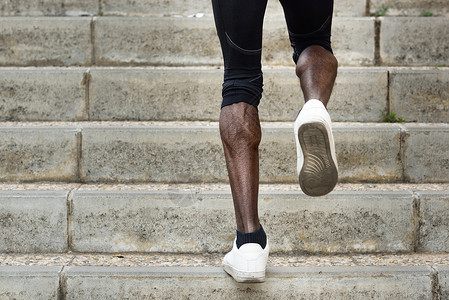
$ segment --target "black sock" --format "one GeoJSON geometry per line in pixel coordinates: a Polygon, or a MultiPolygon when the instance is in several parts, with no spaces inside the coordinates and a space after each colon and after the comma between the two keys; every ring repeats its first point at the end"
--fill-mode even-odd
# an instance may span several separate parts
{"type": "Polygon", "coordinates": [[[265,233],[261,225],[260,229],[258,231],[250,233],[244,233],[237,231],[239,230],[236,231],[237,235],[236,244],[238,249],[239,248],[244,244],[249,243],[258,243],[264,249],[266,245],[267,241],[267,238],[265,233]]]}

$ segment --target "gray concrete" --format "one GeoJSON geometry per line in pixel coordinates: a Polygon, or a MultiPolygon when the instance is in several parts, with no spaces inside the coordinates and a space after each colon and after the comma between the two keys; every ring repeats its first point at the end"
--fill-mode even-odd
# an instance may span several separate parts
{"type": "Polygon", "coordinates": [[[385,111],[387,106],[387,91],[388,79],[387,71],[383,69],[358,68],[350,69],[340,68],[337,77],[328,107],[329,112],[333,121],[342,122],[377,122],[382,120],[382,116],[381,111],[385,111]]]}
{"type": "MultiPolygon", "coordinates": [[[[197,253],[230,251],[235,235],[234,212],[232,206],[232,198],[229,192],[179,192],[175,191],[159,192],[133,192],[75,191],[72,198],[73,215],[72,236],[74,251],[87,252],[189,252],[197,253]],[[216,224],[220,224],[218,232],[216,224]]],[[[329,195],[312,200],[299,191],[291,192],[264,192],[260,194],[260,212],[261,220],[270,239],[272,252],[285,253],[310,253],[385,252],[412,251],[414,242],[413,198],[410,192],[334,192],[329,195]]]]}
{"type": "Polygon", "coordinates": [[[221,102],[221,86],[223,78],[223,70],[199,69],[93,69],[90,90],[91,105],[90,112],[92,120],[152,120],[157,121],[180,120],[218,120],[221,102]]]}
{"type": "MultiPolygon", "coordinates": [[[[438,273],[439,285],[439,299],[445,299],[449,299],[449,266],[435,266],[435,268],[438,273]]],[[[438,298],[434,298],[437,299],[438,299],[438,298]]]]}
{"type": "Polygon", "coordinates": [[[449,12],[449,8],[446,0],[418,0],[420,1],[412,0],[369,0],[370,4],[370,11],[373,15],[377,11],[384,6],[388,8],[386,16],[420,16],[423,11],[432,12],[435,16],[440,15],[447,15],[449,12]]]}
{"type": "MultiPolygon", "coordinates": [[[[400,130],[399,126],[380,124],[356,124],[334,123],[333,129],[336,147],[336,152],[339,169],[339,181],[346,182],[368,181],[375,182],[396,182],[401,180],[401,165],[399,157],[400,149],[400,130]]],[[[262,182],[297,182],[296,166],[297,162],[294,137],[291,126],[280,128],[265,126],[260,151],[261,169],[260,174],[262,182]]]]}
{"type": "MultiPolygon", "coordinates": [[[[83,181],[124,182],[219,182],[228,181],[217,124],[212,126],[186,126],[122,127],[86,126],[83,130],[81,177],[83,181]]],[[[400,157],[400,126],[388,124],[365,125],[359,124],[335,124],[334,133],[341,181],[353,181],[396,182],[402,180],[400,157]]],[[[261,182],[278,183],[297,182],[296,165],[296,152],[292,124],[279,126],[263,123],[263,138],[260,148],[261,174],[261,182]]]]}
{"type": "Polygon", "coordinates": [[[63,267],[50,267],[26,266],[22,267],[0,266],[0,299],[34,299],[39,300],[58,299],[59,277],[59,273],[63,267]]]}
{"type": "Polygon", "coordinates": [[[449,252],[449,194],[442,192],[419,192],[420,202],[420,208],[422,216],[420,231],[420,250],[430,252],[449,252]]]}
{"type": "Polygon", "coordinates": [[[431,124],[427,125],[419,124],[408,124],[404,127],[407,132],[404,150],[404,159],[405,179],[411,182],[449,182],[449,157],[446,150],[449,149],[449,124],[431,124]]]}
{"type": "Polygon", "coordinates": [[[36,16],[45,16],[49,15],[53,16],[62,14],[62,4],[63,0],[16,0],[12,1],[2,1],[0,4],[0,15],[5,16],[16,16],[21,15],[36,16]]]}
{"type": "Polygon", "coordinates": [[[63,0],[64,5],[63,6],[63,13],[68,16],[75,16],[94,15],[98,15],[100,11],[99,9],[100,7],[100,2],[102,2],[102,0],[63,0]]]}
{"type": "Polygon", "coordinates": [[[78,65],[85,65],[91,63],[90,24],[91,18],[67,18],[59,17],[49,18],[10,17],[6,18],[0,18],[0,49],[2,53],[0,57],[0,66],[32,66],[53,65],[57,66],[78,65]]]}
{"type": "Polygon", "coordinates": [[[160,182],[214,182],[226,180],[226,171],[222,147],[217,127],[185,127],[87,127],[83,129],[83,141],[82,148],[83,156],[81,162],[81,177],[82,181],[131,182],[155,181],[160,182]]]}
{"type": "Polygon", "coordinates": [[[439,123],[437,122],[449,123],[449,69],[445,68],[443,69],[417,70],[412,70],[394,69],[390,71],[390,109],[402,117],[408,122],[420,122],[439,123]]]}
{"type": "Polygon", "coordinates": [[[0,95],[0,121],[72,121],[87,120],[87,102],[86,83],[83,79],[83,70],[75,69],[40,69],[4,69],[0,71],[0,89],[2,92],[0,95]]]}
{"type": "MultiPolygon", "coordinates": [[[[198,69],[91,69],[92,79],[90,85],[90,115],[93,120],[209,120],[218,121],[221,101],[221,86],[223,78],[223,70],[198,69]]],[[[356,68],[340,68],[332,97],[329,106],[329,110],[333,121],[348,121],[371,122],[381,121],[381,111],[385,111],[387,106],[387,71],[382,69],[356,68]]],[[[293,67],[289,69],[264,69],[264,95],[259,107],[260,117],[262,121],[293,121],[304,101],[297,78],[293,67]]]]}
{"type": "Polygon", "coordinates": [[[67,191],[0,191],[0,226],[2,229],[0,232],[0,252],[27,253],[34,253],[63,252],[67,251],[67,191]]]}
{"type": "MultiPolygon", "coordinates": [[[[102,17],[95,19],[95,29],[96,61],[98,65],[222,65],[222,57],[218,39],[212,18],[144,18],[128,17],[124,18],[102,17]]],[[[370,18],[335,18],[333,24],[333,47],[341,65],[372,65],[374,58],[374,20],[370,18]]],[[[292,65],[292,52],[284,19],[266,19],[264,30],[264,38],[263,63],[269,65],[292,65]]]]}
{"type": "MultiPolygon", "coordinates": [[[[160,15],[192,15],[200,12],[208,15],[212,15],[212,9],[211,2],[206,0],[187,1],[185,0],[167,1],[157,0],[139,0],[135,1],[127,0],[123,1],[117,0],[102,0],[101,5],[105,15],[151,15],[155,14],[160,15]]],[[[366,5],[364,1],[354,0],[343,0],[335,2],[334,14],[337,16],[364,16],[366,12],[366,5]]],[[[283,17],[283,10],[278,0],[269,0],[265,17],[267,18],[276,17],[283,17]]]]}
{"type": "Polygon", "coordinates": [[[0,181],[72,181],[77,181],[77,172],[79,152],[79,141],[77,140],[78,130],[74,128],[62,127],[33,126],[27,127],[15,126],[17,127],[1,126],[0,129],[0,162],[0,181]]]}
{"type": "Polygon", "coordinates": [[[0,2],[0,15],[5,16],[44,16],[83,15],[90,15],[98,13],[99,0],[12,0],[14,1],[9,0],[0,2]]]}
{"type": "Polygon", "coordinates": [[[139,299],[202,299],[327,299],[335,300],[340,299],[433,299],[431,294],[430,269],[426,267],[405,267],[393,268],[389,267],[331,268],[303,268],[269,269],[267,275],[267,281],[263,284],[237,284],[219,268],[170,268],[133,268],[93,268],[69,267],[66,272],[67,278],[67,299],[105,299],[118,298],[139,299]]]}
{"type": "Polygon", "coordinates": [[[436,17],[428,18],[391,18],[382,18],[381,32],[380,37],[380,51],[381,61],[383,65],[402,65],[415,66],[428,65],[432,66],[439,65],[447,65],[449,58],[449,40],[445,37],[449,36],[449,18],[436,17]]]}

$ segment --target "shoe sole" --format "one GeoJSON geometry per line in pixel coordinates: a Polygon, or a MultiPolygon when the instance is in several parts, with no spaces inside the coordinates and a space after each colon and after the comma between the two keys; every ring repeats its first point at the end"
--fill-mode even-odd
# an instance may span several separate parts
{"type": "Polygon", "coordinates": [[[223,267],[226,272],[227,273],[234,278],[235,281],[241,283],[260,283],[265,282],[265,271],[255,272],[248,272],[240,271],[235,269],[231,266],[227,264],[223,264],[223,267]]]}
{"type": "Polygon", "coordinates": [[[332,191],[336,184],[338,179],[338,172],[331,153],[328,133],[326,128],[322,123],[316,122],[302,124],[298,131],[298,136],[304,157],[304,163],[299,175],[299,183],[303,192],[310,196],[322,196],[332,191]]]}

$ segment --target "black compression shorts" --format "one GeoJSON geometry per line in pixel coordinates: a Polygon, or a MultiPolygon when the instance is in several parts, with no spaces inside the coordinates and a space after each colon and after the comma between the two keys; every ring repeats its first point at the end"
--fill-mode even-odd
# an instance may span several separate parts
{"type": "MultiPolygon", "coordinates": [[[[223,98],[222,107],[239,102],[245,102],[258,107],[262,95],[263,77],[261,67],[262,29],[267,0],[212,0],[213,10],[217,32],[222,49],[225,67],[223,88],[222,92],[223,98]]],[[[293,48],[293,59],[296,63],[302,51],[312,45],[318,45],[332,52],[330,39],[333,7],[333,0],[280,0],[283,7],[291,44],[293,48]]]]}

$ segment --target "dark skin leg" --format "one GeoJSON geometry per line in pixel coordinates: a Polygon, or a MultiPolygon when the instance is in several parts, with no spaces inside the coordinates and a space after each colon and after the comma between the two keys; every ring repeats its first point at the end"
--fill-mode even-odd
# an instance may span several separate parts
{"type": "MultiPolygon", "coordinates": [[[[222,108],[220,116],[220,130],[230,182],[234,204],[237,226],[237,230],[244,233],[255,232],[260,228],[258,213],[259,160],[258,149],[261,138],[261,129],[257,109],[253,106],[244,102],[240,102],[222,108]]],[[[306,101],[313,99],[320,99],[326,107],[329,100],[337,73],[338,62],[331,53],[320,46],[310,46],[303,51],[299,58],[296,68],[296,73],[300,80],[302,90],[306,101]]]]}
{"type": "Polygon", "coordinates": [[[261,129],[257,109],[253,106],[244,102],[240,102],[222,108],[220,116],[220,130],[226,161],[230,182],[234,204],[237,226],[237,230],[244,233],[256,232],[260,227],[258,212],[259,161],[258,148],[261,138],[261,129]]]}
{"type": "Polygon", "coordinates": [[[334,84],[337,73],[338,63],[334,55],[320,46],[314,45],[305,49],[301,54],[298,60],[296,68],[296,75],[299,77],[301,86],[304,96],[306,102],[311,99],[317,99],[323,102],[324,106],[326,107],[330,97],[334,84]]]}

